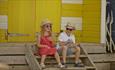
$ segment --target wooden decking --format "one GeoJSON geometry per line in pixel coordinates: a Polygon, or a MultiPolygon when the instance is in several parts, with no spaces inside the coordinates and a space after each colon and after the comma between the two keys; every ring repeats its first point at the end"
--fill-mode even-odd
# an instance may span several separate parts
{"type": "MultiPolygon", "coordinates": [[[[43,70],[97,70],[95,69],[100,70],[115,70],[115,54],[107,54],[105,49],[104,45],[100,44],[90,43],[82,43],[81,45],[82,50],[80,58],[81,60],[85,65],[85,67],[80,67],[82,68],[76,67],[74,67],[74,56],[68,56],[67,59],[67,65],[70,67],[63,69],[57,68],[57,63],[54,57],[47,57],[46,62],[47,68],[43,70]]],[[[33,44],[27,43],[1,43],[0,46],[0,62],[3,63],[8,64],[10,66],[10,70],[41,70],[41,67],[39,65],[40,58],[39,56],[35,56],[34,53],[35,52],[34,49],[36,49],[34,45],[33,47],[33,44]]]]}
{"type": "MultiPolygon", "coordinates": [[[[63,70],[96,70],[96,67],[95,66],[88,56],[85,50],[81,47],[81,49],[82,49],[80,58],[83,63],[85,66],[86,67],[74,67],[74,56],[68,56],[67,58],[67,62],[68,68],[64,68],[62,69],[58,68],[56,69],[63,70]]],[[[40,57],[33,54],[36,52],[33,52],[33,48],[34,50],[36,46],[30,45],[26,45],[27,49],[28,49],[27,52],[26,57],[28,61],[28,64],[30,64],[32,70],[41,70],[42,69],[39,64],[40,60],[40,57]]],[[[56,68],[57,63],[54,57],[49,56],[46,60],[45,62],[46,66],[46,69],[44,70],[48,70],[52,68],[56,68]]]]}
{"type": "Polygon", "coordinates": [[[97,70],[115,70],[115,66],[114,68],[115,64],[115,53],[108,53],[110,54],[106,53],[106,49],[104,48],[106,48],[104,44],[100,44],[90,43],[84,43],[86,44],[82,44],[83,48],[87,51],[88,55],[94,63],[96,66],[97,70]]]}

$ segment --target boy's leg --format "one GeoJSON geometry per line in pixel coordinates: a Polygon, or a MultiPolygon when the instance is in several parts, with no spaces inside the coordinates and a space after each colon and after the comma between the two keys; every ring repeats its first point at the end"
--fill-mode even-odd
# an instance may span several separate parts
{"type": "Polygon", "coordinates": [[[75,50],[75,62],[76,64],[79,60],[80,54],[80,47],[76,47],[75,50]]]}
{"type": "Polygon", "coordinates": [[[84,67],[84,64],[81,63],[80,58],[80,47],[76,45],[75,50],[75,67],[84,67]]]}
{"type": "Polygon", "coordinates": [[[62,53],[63,59],[63,63],[66,63],[66,61],[67,49],[68,49],[67,46],[63,46],[62,49],[62,53]]]}

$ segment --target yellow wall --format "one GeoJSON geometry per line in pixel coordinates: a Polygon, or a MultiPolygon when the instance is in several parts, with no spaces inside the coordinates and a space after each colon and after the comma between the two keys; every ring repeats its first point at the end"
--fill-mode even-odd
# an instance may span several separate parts
{"type": "Polygon", "coordinates": [[[0,29],[0,42],[7,42],[6,30],[4,29],[0,29]]]}
{"type": "MultiPolygon", "coordinates": [[[[59,32],[60,30],[60,25],[61,17],[82,17],[83,21],[83,25],[82,30],[79,30],[75,31],[75,35],[78,37],[76,38],[82,42],[94,42],[99,43],[100,41],[100,27],[101,21],[100,23],[101,9],[101,0],[83,0],[83,4],[63,4],[62,5],[61,0],[3,0],[1,1],[0,2],[0,15],[7,15],[8,13],[8,32],[11,33],[29,34],[30,36],[11,37],[7,38],[10,39],[7,41],[11,42],[15,42],[30,41],[34,41],[35,39],[35,32],[39,32],[40,30],[40,25],[41,21],[47,18],[52,21],[53,25],[53,32],[59,32]]],[[[1,30],[0,32],[4,33],[4,30],[1,30]]],[[[3,34],[2,35],[3,37],[3,34]]]]}
{"type": "Polygon", "coordinates": [[[59,32],[60,31],[60,27],[61,13],[61,0],[36,0],[36,32],[39,32],[40,30],[40,25],[42,20],[43,22],[43,20],[48,18],[51,22],[52,20],[53,26],[53,32],[59,32]]]}
{"type": "MultiPolygon", "coordinates": [[[[8,13],[8,0],[0,0],[0,15],[7,15],[8,13]]],[[[0,29],[0,42],[7,42],[6,38],[7,40],[7,38],[5,34],[6,34],[6,30],[4,29],[0,29]]]]}
{"type": "Polygon", "coordinates": [[[101,0],[83,0],[83,4],[62,4],[62,16],[65,17],[82,17],[83,22],[82,25],[82,30],[77,30],[76,29],[75,34],[77,38],[80,42],[92,42],[99,43],[100,41],[100,28],[101,20],[100,22],[101,13],[100,15],[101,11],[101,0]]]}
{"type": "Polygon", "coordinates": [[[8,0],[0,0],[0,15],[7,15],[8,11],[8,0]]]}
{"type": "Polygon", "coordinates": [[[25,0],[17,0],[19,1],[15,0],[8,0],[8,32],[11,33],[27,34],[29,34],[29,36],[12,36],[14,37],[9,36],[8,39],[9,42],[23,42],[34,41],[35,39],[35,1],[33,0],[27,0],[29,1],[25,0]]]}
{"type": "Polygon", "coordinates": [[[82,4],[62,4],[62,10],[61,8],[62,12],[62,16],[67,17],[81,17],[82,15],[82,4]]]}
{"type": "Polygon", "coordinates": [[[83,4],[84,2],[83,7],[83,25],[82,38],[82,42],[94,42],[99,43],[100,41],[100,29],[101,25],[100,27],[101,23],[101,0],[84,0],[83,4]]]}

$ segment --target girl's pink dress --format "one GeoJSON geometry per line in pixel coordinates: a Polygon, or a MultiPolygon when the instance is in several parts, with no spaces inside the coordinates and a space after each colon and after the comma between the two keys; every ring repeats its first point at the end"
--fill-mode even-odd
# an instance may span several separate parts
{"type": "Polygon", "coordinates": [[[48,36],[41,36],[40,40],[40,44],[43,45],[47,45],[49,47],[43,47],[39,48],[39,52],[38,50],[39,55],[54,55],[56,52],[56,47],[55,49],[54,45],[52,41],[48,39],[48,36]]]}

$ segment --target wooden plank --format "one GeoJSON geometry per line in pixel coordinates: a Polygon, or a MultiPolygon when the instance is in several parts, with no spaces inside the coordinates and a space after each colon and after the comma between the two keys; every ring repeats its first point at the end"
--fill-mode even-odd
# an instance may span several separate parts
{"type": "Polygon", "coordinates": [[[112,62],[110,65],[110,70],[115,70],[115,62],[112,62]]]}
{"type": "Polygon", "coordinates": [[[86,70],[86,68],[84,67],[70,67],[62,69],[63,70],[86,70]]]}
{"type": "Polygon", "coordinates": [[[105,47],[98,45],[82,45],[83,47],[87,52],[87,53],[91,54],[94,53],[92,54],[97,53],[95,54],[102,53],[106,53],[106,51],[105,47]]]}
{"type": "Polygon", "coordinates": [[[97,70],[110,70],[110,63],[95,63],[95,64],[97,68],[97,70]]]}
{"type": "Polygon", "coordinates": [[[92,60],[92,61],[96,63],[99,62],[104,62],[102,63],[107,62],[114,62],[115,60],[115,54],[90,54],[89,56],[92,60]]]}
{"type": "MultiPolygon", "coordinates": [[[[69,55],[71,56],[67,56],[67,58],[75,58],[75,55],[69,55]]],[[[49,56],[48,55],[47,59],[55,59],[55,57],[49,56]]],[[[86,58],[88,56],[84,55],[80,55],[80,58],[86,58]]],[[[40,56],[36,56],[37,59],[40,59],[40,56]]],[[[59,57],[62,58],[62,56],[59,57]]]]}
{"type": "Polygon", "coordinates": [[[24,66],[10,66],[10,69],[13,70],[30,70],[28,66],[26,65],[24,66]]]}
{"type": "Polygon", "coordinates": [[[9,46],[9,47],[14,46],[25,46],[25,43],[0,43],[0,47],[4,47],[9,46]]]}
{"type": "Polygon", "coordinates": [[[47,69],[43,69],[46,70],[60,70],[60,68],[45,68],[47,69]]]}
{"type": "Polygon", "coordinates": [[[39,64],[39,63],[34,55],[32,50],[32,46],[28,45],[26,45],[27,52],[26,55],[26,60],[29,65],[30,69],[33,70],[41,70],[41,68],[39,64]]]}
{"type": "Polygon", "coordinates": [[[95,43],[81,43],[81,45],[85,46],[83,45],[87,46],[85,45],[90,46],[94,45],[97,46],[103,46],[105,44],[95,43]]]}
{"type": "Polygon", "coordinates": [[[96,68],[94,63],[88,55],[87,51],[84,49],[82,45],[81,46],[82,50],[84,51],[85,55],[87,55],[88,58],[81,61],[85,62],[84,63],[84,64],[95,68],[94,70],[96,70],[96,68]]]}
{"type": "Polygon", "coordinates": [[[20,54],[25,54],[26,49],[25,48],[24,46],[19,46],[21,47],[14,46],[16,47],[0,47],[0,55],[8,55],[12,54],[10,55],[17,54],[17,55],[20,54]]]}
{"type": "Polygon", "coordinates": [[[25,56],[0,56],[0,62],[7,64],[13,65],[17,64],[18,65],[26,65],[27,64],[25,58],[25,56]]]}

